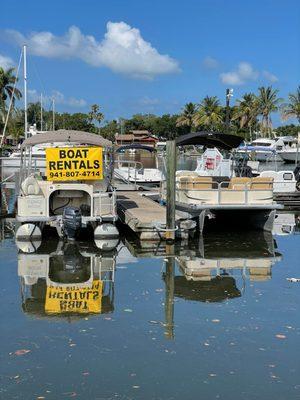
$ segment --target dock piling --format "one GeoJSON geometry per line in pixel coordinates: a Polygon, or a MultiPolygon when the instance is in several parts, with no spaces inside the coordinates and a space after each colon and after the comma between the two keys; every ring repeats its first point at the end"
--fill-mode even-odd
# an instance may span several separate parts
{"type": "Polygon", "coordinates": [[[175,185],[176,163],[176,144],[174,139],[172,140],[168,140],[166,144],[166,186],[167,190],[166,197],[166,241],[174,241],[175,239],[175,189],[176,191],[175,185]]]}

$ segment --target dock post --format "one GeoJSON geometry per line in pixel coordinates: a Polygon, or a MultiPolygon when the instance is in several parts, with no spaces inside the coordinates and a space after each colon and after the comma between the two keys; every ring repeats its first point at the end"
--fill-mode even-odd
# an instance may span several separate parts
{"type": "Polygon", "coordinates": [[[3,191],[2,184],[3,180],[2,161],[2,148],[0,148],[0,177],[1,181],[0,186],[0,214],[2,214],[2,205],[3,207],[2,200],[2,189],[3,191]]]}
{"type": "Polygon", "coordinates": [[[175,287],[174,281],[175,275],[174,277],[175,271],[175,260],[174,245],[170,245],[166,244],[166,251],[167,259],[166,263],[165,282],[165,335],[167,339],[174,339],[174,295],[175,287]]]}
{"type": "Polygon", "coordinates": [[[166,197],[166,240],[169,241],[175,241],[175,189],[176,191],[175,185],[176,163],[176,143],[174,139],[172,140],[168,140],[166,144],[166,186],[167,190],[166,197]]]}

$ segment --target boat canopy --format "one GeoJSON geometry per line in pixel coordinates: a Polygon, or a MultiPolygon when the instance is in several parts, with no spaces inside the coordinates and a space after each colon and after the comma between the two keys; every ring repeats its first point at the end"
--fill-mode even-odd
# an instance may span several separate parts
{"type": "Polygon", "coordinates": [[[197,145],[202,145],[208,147],[213,147],[220,148],[226,150],[230,150],[239,146],[243,142],[244,138],[234,135],[215,132],[202,131],[200,132],[190,133],[185,135],[179,136],[176,140],[176,146],[197,145]]]}
{"type": "Polygon", "coordinates": [[[130,149],[145,150],[150,152],[154,152],[157,150],[154,147],[143,145],[137,143],[135,144],[130,144],[121,146],[117,148],[116,152],[123,152],[130,149]]]}
{"type": "Polygon", "coordinates": [[[104,147],[111,147],[113,143],[99,135],[87,132],[81,131],[69,130],[61,129],[54,131],[48,131],[43,133],[37,134],[23,141],[21,145],[21,149],[22,149],[28,146],[32,146],[40,144],[49,143],[61,142],[68,143],[78,143],[82,144],[99,146],[104,147]]]}

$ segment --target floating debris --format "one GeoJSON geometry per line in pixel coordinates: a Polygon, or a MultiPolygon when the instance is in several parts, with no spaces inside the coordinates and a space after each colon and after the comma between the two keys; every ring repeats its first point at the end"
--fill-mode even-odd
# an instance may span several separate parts
{"type": "Polygon", "coordinates": [[[21,349],[14,352],[14,354],[18,356],[24,355],[32,351],[28,349],[21,349]]]}
{"type": "Polygon", "coordinates": [[[287,337],[285,335],[281,334],[276,334],[276,338],[280,339],[284,339],[287,337]]]}

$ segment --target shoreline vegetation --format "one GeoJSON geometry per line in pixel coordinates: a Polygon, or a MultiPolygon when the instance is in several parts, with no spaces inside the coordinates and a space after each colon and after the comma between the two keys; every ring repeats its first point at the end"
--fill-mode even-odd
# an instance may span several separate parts
{"type": "MultiPolygon", "coordinates": [[[[258,88],[257,93],[246,93],[232,105],[227,107],[222,105],[219,99],[215,96],[206,96],[198,103],[188,102],[178,114],[165,114],[160,116],[152,114],[135,114],[131,118],[107,121],[98,104],[93,104],[88,113],[55,112],[55,124],[53,128],[53,112],[43,109],[43,126],[41,126],[41,106],[39,102],[29,103],[27,111],[28,117],[28,126],[36,125],[37,130],[70,129],[87,131],[99,134],[112,141],[117,133],[125,133],[131,130],[147,130],[161,140],[167,139],[166,132],[171,136],[178,136],[188,133],[202,130],[221,131],[242,136],[247,140],[255,138],[258,132],[260,136],[266,137],[281,136],[296,136],[300,130],[300,85],[294,93],[289,93],[287,101],[279,97],[279,91],[271,86],[258,88]],[[271,114],[280,113],[282,121],[293,119],[298,120],[298,125],[293,124],[285,125],[273,129],[271,114]],[[226,125],[226,115],[229,121],[229,126],[226,125]]],[[[17,141],[22,138],[24,130],[24,111],[16,106],[16,101],[21,99],[23,93],[17,88],[13,89],[16,79],[13,68],[6,70],[0,67],[0,131],[2,135],[10,102],[12,98],[12,107],[9,117],[7,128],[7,136],[17,141]]]]}

